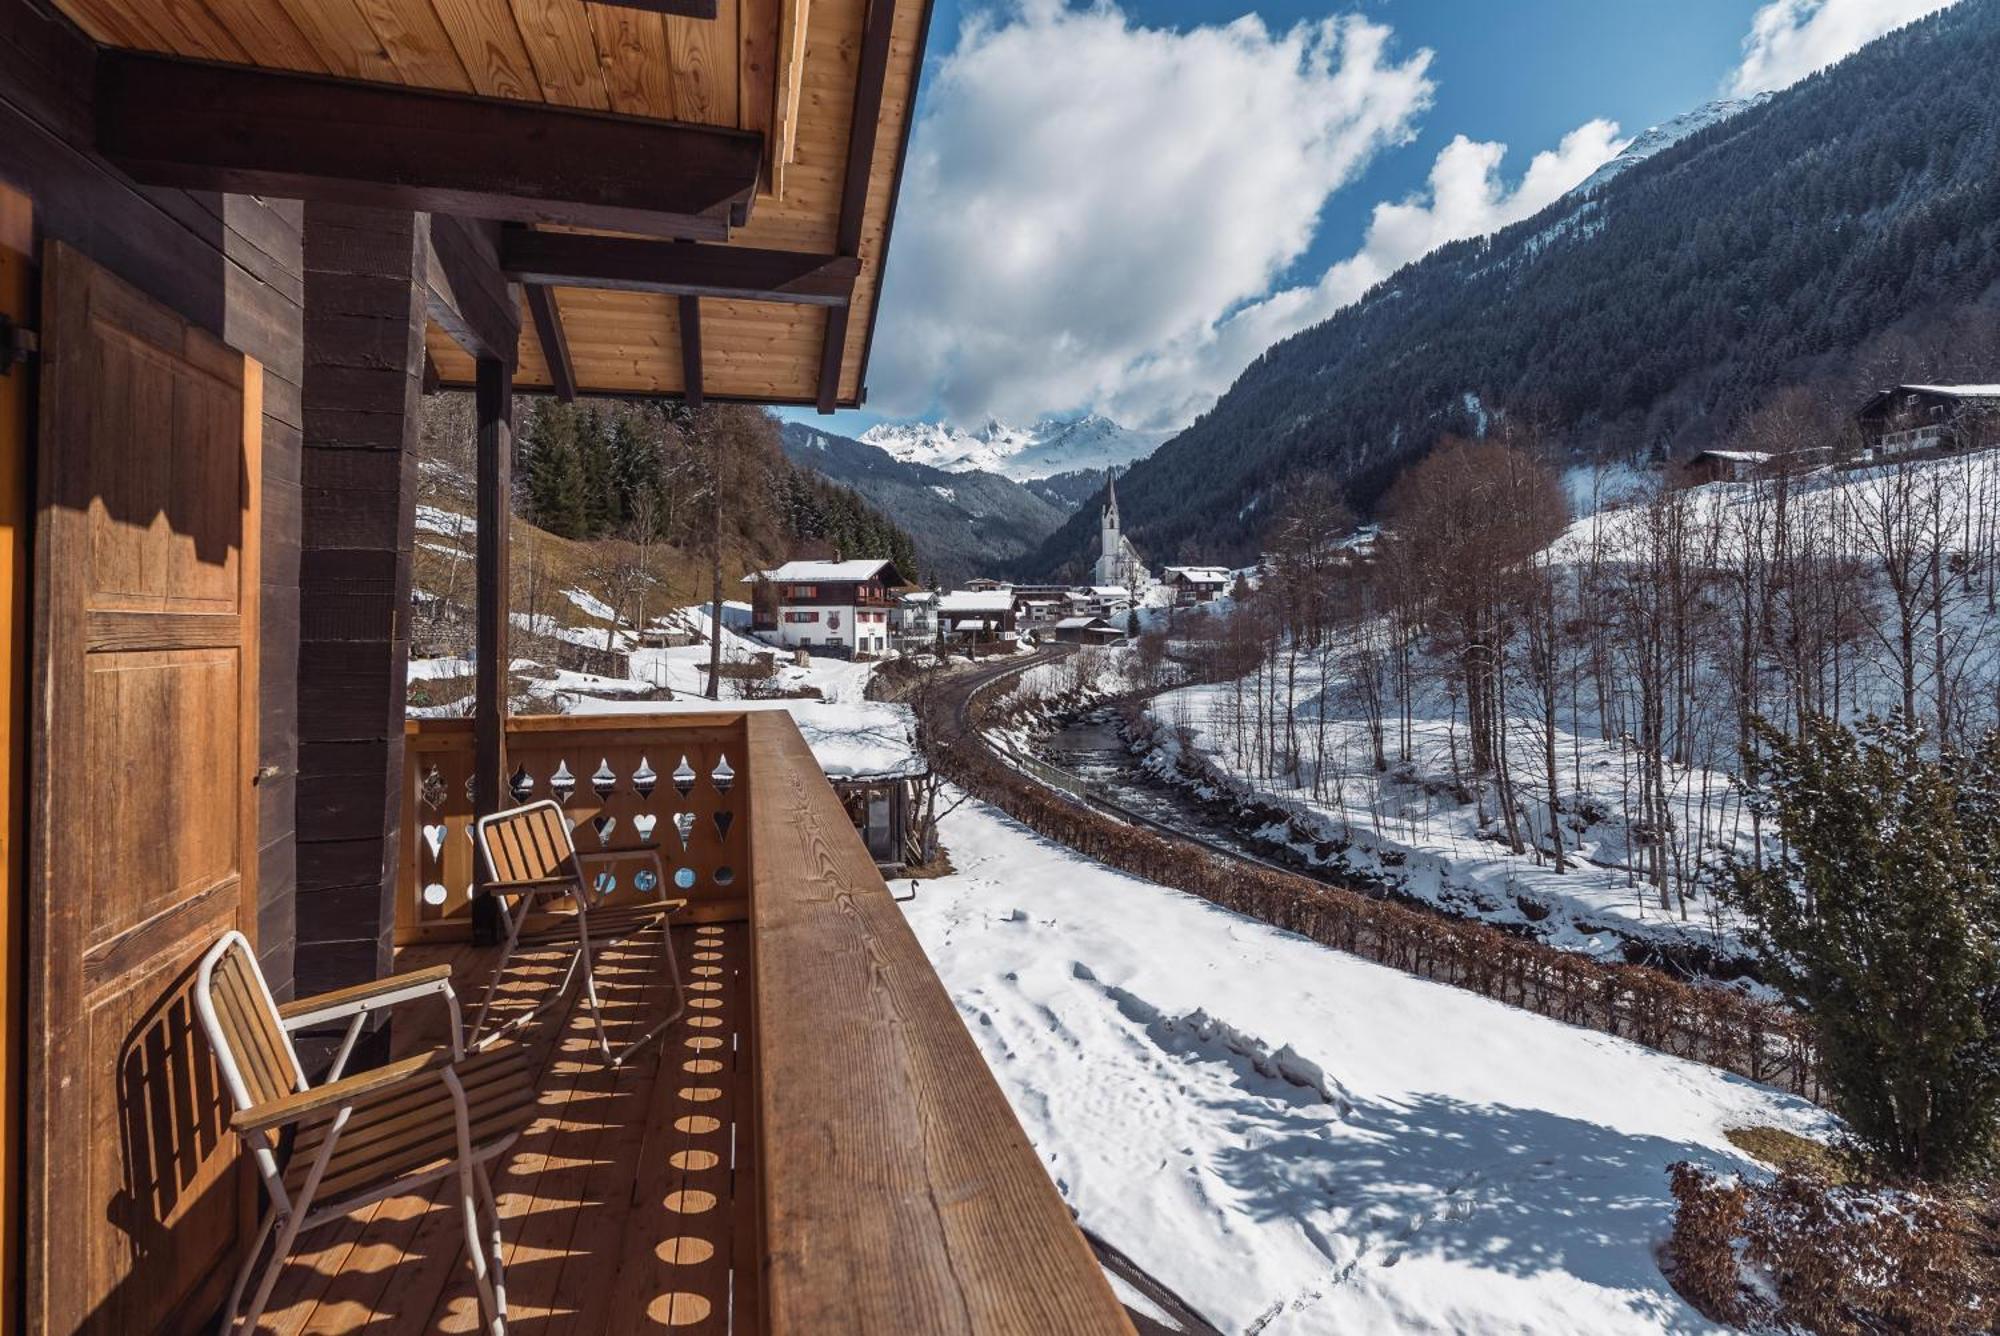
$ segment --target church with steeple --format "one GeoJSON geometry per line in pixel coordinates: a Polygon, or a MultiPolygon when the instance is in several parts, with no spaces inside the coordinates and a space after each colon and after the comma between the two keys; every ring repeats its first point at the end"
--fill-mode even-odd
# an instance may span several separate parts
{"type": "Polygon", "coordinates": [[[1093,584],[1102,587],[1116,586],[1136,592],[1142,590],[1152,581],[1136,549],[1122,531],[1115,486],[1115,471],[1107,469],[1106,500],[1101,512],[1100,531],[1100,554],[1093,570],[1093,584]]]}

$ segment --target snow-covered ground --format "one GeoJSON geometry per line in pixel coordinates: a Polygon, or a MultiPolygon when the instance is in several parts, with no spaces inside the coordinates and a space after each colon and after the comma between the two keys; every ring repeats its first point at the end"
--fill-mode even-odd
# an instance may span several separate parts
{"type": "MultiPolygon", "coordinates": [[[[1687,902],[1661,907],[1658,890],[1640,879],[1629,825],[1620,816],[1638,782],[1634,758],[1617,743],[1558,731],[1557,748],[1567,809],[1561,832],[1570,865],[1561,874],[1536,846],[1546,847],[1546,807],[1531,779],[1522,779],[1525,853],[1515,854],[1502,838],[1494,805],[1459,802],[1452,776],[1466,745],[1464,725],[1440,698],[1413,721],[1411,761],[1384,776],[1374,770],[1366,722],[1331,705],[1323,733],[1326,759],[1316,795],[1310,774],[1234,780],[1226,789],[1283,808],[1310,839],[1298,842],[1300,854],[1317,859],[1319,842],[1336,846],[1325,861],[1437,905],[1455,915],[1531,930],[1550,945],[1603,957],[1620,957],[1625,940],[1688,941],[1734,954],[1739,950],[1738,922],[1701,884],[1686,886],[1687,902]]],[[[1148,717],[1159,726],[1146,764],[1168,780],[1192,770],[1222,778],[1252,773],[1233,745],[1234,688],[1224,684],[1187,687],[1148,701],[1148,717]]],[[[1726,774],[1697,767],[1672,767],[1669,777],[1680,829],[1693,829],[1705,804],[1704,830],[1749,828],[1738,791],[1726,774]]],[[[1300,670],[1301,732],[1309,756],[1318,752],[1319,674],[1308,665],[1300,670]]]]}
{"type": "Polygon", "coordinates": [[[1670,1289],[1654,1254],[1671,1221],[1665,1166],[1683,1157],[1745,1168],[1723,1130],[1753,1124],[1824,1133],[1824,1117],[1810,1106],[1740,1079],[1376,966],[1089,862],[974,802],[947,816],[941,832],[956,874],[924,883],[905,910],[1058,1186],[1081,1220],[1228,1333],[1651,1333],[1713,1330],[1670,1289]]]}

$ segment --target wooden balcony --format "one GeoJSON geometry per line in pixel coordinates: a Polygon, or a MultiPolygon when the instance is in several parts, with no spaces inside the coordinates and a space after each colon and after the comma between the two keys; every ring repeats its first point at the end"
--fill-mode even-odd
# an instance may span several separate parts
{"type": "MultiPolygon", "coordinates": [[[[510,1329],[519,1332],[1129,1332],[1125,1316],[788,713],[512,720],[507,740],[515,785],[564,802],[583,850],[659,847],[692,907],[675,937],[694,1003],[661,1042],[615,1073],[597,1063],[580,1008],[547,1023],[535,1042],[541,1073],[539,1114],[495,1180],[507,1235],[510,1329]]],[[[403,1333],[475,1330],[477,1314],[457,1220],[441,1192],[384,1202],[351,1224],[328,1227],[287,1270],[265,1330],[403,1333]]],[[[398,903],[399,966],[452,962],[463,994],[475,995],[497,951],[468,943],[471,728],[462,721],[424,721],[409,728],[405,856],[398,903]]],[[[672,1000],[656,934],[612,952],[600,970],[612,1040],[643,1032],[672,1000]]],[[[502,996],[525,1007],[557,977],[557,955],[517,958],[502,996]]],[[[399,1049],[435,1041],[441,1015],[396,1033],[399,1049]]]]}

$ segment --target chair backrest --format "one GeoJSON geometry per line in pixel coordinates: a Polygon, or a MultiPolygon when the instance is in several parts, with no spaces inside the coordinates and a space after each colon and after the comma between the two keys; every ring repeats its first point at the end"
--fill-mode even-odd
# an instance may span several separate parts
{"type": "Polygon", "coordinates": [[[481,818],[476,823],[477,842],[489,876],[496,882],[528,882],[579,876],[568,822],[558,804],[546,799],[481,818]]]}
{"type": "Polygon", "coordinates": [[[305,1075],[249,942],[241,932],[231,931],[223,936],[201,961],[196,982],[196,1006],[208,1038],[216,1053],[231,1097],[239,1111],[306,1089],[305,1075]]]}

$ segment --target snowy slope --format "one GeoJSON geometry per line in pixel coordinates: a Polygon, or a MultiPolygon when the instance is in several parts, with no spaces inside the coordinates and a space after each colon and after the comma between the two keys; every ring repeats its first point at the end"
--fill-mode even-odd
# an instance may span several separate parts
{"type": "Polygon", "coordinates": [[[1080,859],[974,802],[946,817],[942,834],[957,874],[924,884],[905,910],[1053,1177],[1081,1220],[1228,1333],[1619,1333],[1711,1331],[1662,1279],[1653,1252],[1671,1220],[1665,1166],[1681,1158],[1740,1166],[1722,1131],[1757,1123],[1824,1131],[1818,1110],[1746,1081],[1379,967],[1080,859]]]}
{"type": "Polygon", "coordinates": [[[1767,92],[1741,99],[1729,98],[1717,99],[1648,129],[1631,141],[1624,150],[1603,165],[1569,193],[1577,196],[1588,195],[1628,169],[1689,136],[1760,104],[1772,95],[1767,92]]]}
{"type": "Polygon", "coordinates": [[[1047,416],[1026,427],[991,420],[972,432],[946,423],[921,422],[878,425],[863,433],[860,440],[883,449],[897,459],[956,472],[978,470],[999,473],[1018,482],[1066,472],[1122,466],[1151,453],[1170,433],[1131,430],[1094,413],[1075,417],[1047,416]]]}

